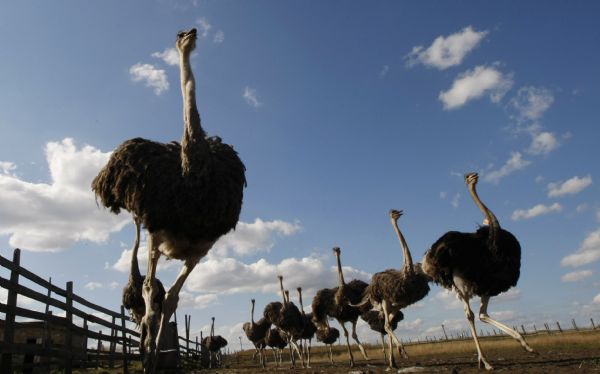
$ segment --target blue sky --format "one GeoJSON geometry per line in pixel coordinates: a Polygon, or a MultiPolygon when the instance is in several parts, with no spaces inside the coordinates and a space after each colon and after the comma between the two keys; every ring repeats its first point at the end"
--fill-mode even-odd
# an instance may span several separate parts
{"type": "MultiPolygon", "coordinates": [[[[0,254],[10,258],[13,247],[23,248],[23,265],[60,285],[72,280],[79,295],[117,310],[135,232],[129,215],[114,216],[96,206],[89,184],[115,147],[125,140],[137,136],[164,142],[180,139],[182,133],[181,100],[177,63],[171,60],[176,31],[196,26],[200,35],[192,62],[197,81],[197,99],[205,131],[235,146],[247,167],[248,184],[238,230],[221,240],[193,273],[184,288],[179,315],[192,314],[192,331],[206,330],[211,316],[217,316],[217,332],[237,341],[243,322],[249,320],[249,298],[256,297],[259,312],[267,302],[279,299],[276,275],[283,272],[287,288],[305,287],[307,305],[317,289],[336,285],[332,247],[340,245],[347,278],[361,278],[402,263],[401,251],[386,214],[391,207],[405,210],[399,224],[416,260],[446,230],[473,231],[483,218],[469,197],[461,175],[472,170],[480,172],[479,194],[505,227],[516,235],[523,248],[521,279],[517,287],[489,305],[498,318],[512,325],[600,318],[600,223],[598,121],[600,70],[598,4],[591,2],[462,2],[180,1],[119,1],[2,2],[0,6],[0,182],[0,254]]],[[[434,286],[426,300],[408,309],[397,333],[404,338],[440,334],[439,323],[460,331],[465,326],[463,310],[453,296],[434,286]]],[[[160,265],[159,278],[171,283],[181,265],[172,261],[160,265]]],[[[361,326],[366,341],[376,340],[361,326]]]]}

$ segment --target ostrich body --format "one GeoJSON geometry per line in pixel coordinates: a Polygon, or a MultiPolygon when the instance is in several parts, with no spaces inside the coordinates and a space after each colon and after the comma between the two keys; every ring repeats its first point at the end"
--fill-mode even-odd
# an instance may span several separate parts
{"type": "Polygon", "coordinates": [[[513,234],[501,228],[497,218],[481,200],[478,195],[476,189],[478,178],[478,173],[470,173],[465,176],[465,180],[472,198],[484,215],[484,226],[480,227],[475,233],[465,233],[454,231],[448,232],[436,241],[426,253],[423,264],[423,269],[435,282],[448,289],[454,290],[459,298],[463,301],[465,312],[477,350],[479,366],[484,365],[485,369],[489,370],[493,369],[481,349],[474,323],[474,315],[470,307],[469,300],[474,296],[478,296],[482,299],[479,314],[480,320],[500,329],[517,340],[526,351],[534,352],[519,333],[510,327],[491,318],[488,314],[487,309],[490,298],[515,286],[519,278],[521,250],[520,244],[513,234]]]}
{"type": "Polygon", "coordinates": [[[305,344],[302,344],[302,352],[306,354],[307,358],[307,368],[310,368],[310,362],[311,342],[314,337],[316,331],[316,327],[312,321],[312,313],[306,314],[304,311],[302,295],[302,288],[298,286],[297,290],[299,297],[299,302],[301,307],[302,321],[303,326],[299,338],[305,341],[305,344]]]}
{"type": "MultiPolygon", "coordinates": [[[[385,329],[385,319],[384,315],[380,312],[376,310],[372,310],[361,314],[361,318],[368,324],[373,331],[380,333],[384,362],[387,361],[387,358],[385,346],[385,335],[387,335],[387,331],[385,329]]],[[[397,329],[398,323],[405,317],[401,311],[398,311],[390,322],[390,326],[393,331],[397,329]]]]}
{"type": "Polygon", "coordinates": [[[144,299],[146,303],[146,313],[142,321],[142,338],[147,353],[144,367],[147,372],[154,372],[156,367],[156,353],[159,349],[162,332],[177,307],[179,293],[186,279],[201,258],[205,256],[218,238],[235,227],[240,215],[244,187],[246,183],[244,165],[232,147],[223,143],[219,137],[207,137],[202,127],[196,105],[195,82],[190,63],[190,56],[195,47],[196,29],[178,33],[176,45],[180,56],[180,71],[183,102],[184,131],[180,144],[176,142],[165,144],[139,138],[128,140],[115,149],[106,165],[92,182],[92,189],[105,207],[118,214],[122,208],[137,216],[149,232],[148,243],[149,258],[147,276],[144,282],[144,299]],[[161,309],[154,301],[157,290],[155,279],[156,265],[161,254],[184,261],[184,265],[176,280],[166,294],[161,309]],[[154,326],[153,319],[161,320],[158,332],[154,326]]]}
{"type": "Polygon", "coordinates": [[[318,329],[316,332],[317,341],[321,342],[329,347],[329,355],[331,364],[333,364],[333,359],[332,346],[339,338],[340,334],[338,329],[330,327],[327,327],[322,329],[318,329]]]}
{"type": "Polygon", "coordinates": [[[394,269],[390,269],[374,274],[368,287],[365,291],[365,299],[363,303],[367,301],[371,303],[375,309],[381,313],[384,319],[384,329],[388,333],[390,338],[389,343],[389,368],[395,368],[396,366],[392,350],[392,340],[396,345],[399,354],[407,359],[407,355],[401,342],[395,335],[391,326],[391,322],[397,313],[401,313],[400,310],[424,298],[429,292],[429,278],[423,271],[420,263],[413,264],[409,248],[402,233],[399,228],[397,222],[398,218],[402,215],[402,211],[390,210],[390,219],[402,247],[404,260],[402,269],[398,270],[394,269]]]}
{"type": "Polygon", "coordinates": [[[216,318],[212,317],[212,322],[211,326],[210,335],[202,339],[201,343],[209,352],[209,364],[211,369],[213,364],[212,365],[213,356],[215,356],[215,360],[218,362],[214,365],[219,366],[221,362],[221,357],[220,350],[228,344],[227,340],[219,335],[214,335],[214,322],[216,318]]]}
{"type": "Polygon", "coordinates": [[[273,349],[274,356],[277,366],[279,366],[281,362],[281,350],[287,346],[287,337],[285,333],[277,327],[273,327],[267,331],[265,339],[265,344],[273,349]]]}
{"type": "Polygon", "coordinates": [[[340,249],[336,246],[333,250],[336,257],[338,272],[339,286],[331,289],[323,289],[318,291],[313,300],[312,307],[313,321],[318,329],[324,329],[329,327],[328,316],[336,319],[342,328],[346,339],[350,363],[351,368],[355,366],[354,358],[351,350],[348,331],[345,326],[346,321],[352,323],[352,337],[356,342],[365,360],[369,360],[364,348],[358,339],[356,332],[356,324],[360,314],[370,309],[371,305],[367,303],[359,307],[353,305],[360,303],[363,294],[368,285],[366,282],[356,279],[346,284],[344,280],[340,256],[340,249]]]}
{"type": "Polygon", "coordinates": [[[250,301],[252,305],[251,312],[251,322],[247,322],[243,324],[243,329],[248,339],[252,342],[256,349],[259,355],[262,367],[265,367],[265,360],[264,353],[266,332],[270,329],[271,323],[263,317],[257,322],[254,321],[255,298],[250,301]]]}

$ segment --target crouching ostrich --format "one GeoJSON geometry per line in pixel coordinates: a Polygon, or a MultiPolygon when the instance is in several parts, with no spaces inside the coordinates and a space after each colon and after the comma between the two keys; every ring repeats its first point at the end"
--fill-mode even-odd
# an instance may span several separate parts
{"type": "Polygon", "coordinates": [[[325,327],[327,328],[318,329],[316,332],[317,341],[321,342],[329,347],[329,356],[331,364],[333,364],[333,359],[332,346],[339,338],[340,334],[338,329],[331,327],[325,327]]]}
{"type": "MultiPolygon", "coordinates": [[[[380,312],[376,310],[372,310],[361,314],[361,318],[368,324],[373,331],[380,333],[384,363],[387,359],[385,343],[385,335],[387,335],[387,331],[385,329],[385,320],[384,315],[380,312]]],[[[404,317],[403,313],[399,310],[393,317],[390,324],[392,331],[396,330],[398,324],[404,317]]]]}
{"type": "Polygon", "coordinates": [[[212,317],[212,322],[211,326],[210,335],[202,339],[201,343],[209,352],[209,367],[213,369],[213,355],[215,358],[215,366],[217,367],[221,365],[221,349],[225,347],[228,343],[226,339],[219,335],[214,335],[214,325],[215,317],[212,317]]]}
{"type": "Polygon", "coordinates": [[[474,323],[474,315],[470,307],[469,300],[474,296],[478,296],[482,299],[479,314],[480,320],[501,330],[520,342],[521,346],[528,352],[535,352],[517,331],[491,318],[488,314],[487,309],[490,298],[506,291],[517,284],[520,273],[521,246],[513,234],[501,228],[497,218],[481,200],[477,194],[476,187],[478,180],[478,173],[470,173],[465,176],[465,180],[472,198],[485,217],[483,226],[473,233],[465,233],[454,231],[448,232],[438,239],[426,253],[423,263],[423,270],[438,284],[448,289],[455,291],[459,299],[463,301],[465,312],[477,350],[479,367],[483,365],[488,371],[493,369],[481,349],[474,323]]]}
{"type": "Polygon", "coordinates": [[[393,330],[391,321],[395,320],[395,315],[402,309],[424,298],[430,290],[428,283],[430,279],[423,271],[420,263],[413,264],[411,255],[407,244],[398,226],[397,222],[403,211],[391,210],[390,215],[391,222],[399,239],[403,252],[404,260],[402,270],[390,269],[374,274],[369,285],[365,291],[363,300],[361,304],[369,303],[382,314],[384,321],[384,328],[389,336],[389,368],[396,368],[392,347],[392,339],[398,350],[398,354],[406,358],[408,357],[401,342],[396,336],[393,330]]]}
{"type": "Polygon", "coordinates": [[[185,281],[200,259],[206,255],[217,239],[235,227],[238,221],[242,203],[243,189],[246,183],[244,165],[232,147],[224,143],[217,137],[207,137],[202,127],[196,104],[195,82],[190,63],[190,56],[196,45],[196,29],[177,34],[176,47],[180,56],[180,67],[184,128],[181,144],[174,142],[166,144],[138,138],[126,141],[114,150],[107,164],[92,182],[92,189],[103,205],[116,214],[123,208],[139,218],[148,232],[148,270],[144,285],[143,296],[146,304],[145,315],[141,320],[143,345],[147,353],[144,364],[145,372],[155,372],[158,351],[160,347],[162,332],[176,309],[180,291],[185,281]],[[157,263],[161,255],[184,261],[183,267],[174,283],[166,294],[161,308],[154,300],[158,291],[155,279],[157,263]],[[155,320],[161,321],[157,332],[155,320]]]}
{"type": "Polygon", "coordinates": [[[263,317],[257,322],[254,321],[255,298],[250,301],[252,305],[251,310],[251,322],[247,322],[243,324],[243,329],[248,339],[252,342],[255,347],[256,351],[259,355],[261,365],[264,369],[265,365],[264,349],[265,347],[265,338],[268,330],[270,329],[271,323],[263,317]]]}

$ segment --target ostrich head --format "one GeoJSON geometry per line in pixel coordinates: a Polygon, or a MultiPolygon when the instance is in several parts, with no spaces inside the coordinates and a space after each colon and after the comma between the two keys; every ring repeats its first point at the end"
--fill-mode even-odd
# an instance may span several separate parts
{"type": "Polygon", "coordinates": [[[472,173],[467,173],[465,176],[465,183],[470,186],[471,185],[476,185],[478,181],[478,173],[474,172],[470,172],[472,173]]]}
{"type": "Polygon", "coordinates": [[[197,33],[195,28],[190,29],[192,30],[186,31],[181,31],[177,34],[176,47],[178,51],[182,54],[188,54],[195,49],[196,43],[197,33]]]}
{"type": "Polygon", "coordinates": [[[403,214],[403,210],[399,210],[392,209],[389,211],[390,219],[393,221],[391,222],[396,222],[403,214]]]}
{"type": "Polygon", "coordinates": [[[341,252],[340,248],[339,247],[335,247],[334,246],[333,251],[336,256],[339,256],[341,252]]]}

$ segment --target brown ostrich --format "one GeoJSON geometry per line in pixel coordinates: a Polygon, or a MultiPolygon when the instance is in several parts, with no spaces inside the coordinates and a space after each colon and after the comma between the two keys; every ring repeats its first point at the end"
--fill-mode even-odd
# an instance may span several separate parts
{"type": "Polygon", "coordinates": [[[350,366],[354,368],[355,364],[349,340],[349,333],[345,326],[346,321],[352,323],[352,337],[356,342],[365,360],[369,360],[366,352],[359,340],[356,331],[356,324],[360,314],[372,308],[368,303],[364,303],[359,307],[353,305],[361,302],[363,292],[369,286],[366,282],[359,280],[353,280],[347,284],[345,284],[341,263],[339,247],[334,247],[333,251],[336,257],[337,263],[339,286],[331,289],[325,289],[319,290],[313,299],[312,306],[313,321],[318,329],[324,329],[329,327],[328,316],[336,319],[342,328],[345,336],[349,355],[350,366]]]}
{"type": "Polygon", "coordinates": [[[469,300],[474,296],[478,296],[482,299],[479,314],[480,320],[500,329],[518,341],[527,352],[535,352],[526,342],[520,333],[506,325],[491,318],[488,314],[487,309],[490,298],[506,291],[517,284],[520,274],[521,246],[513,234],[501,228],[497,218],[481,200],[477,194],[476,187],[478,180],[478,173],[470,173],[465,176],[465,180],[472,198],[484,215],[484,224],[474,233],[465,233],[454,231],[448,232],[438,239],[426,253],[423,263],[423,270],[438,284],[448,289],[454,290],[463,302],[466,315],[477,350],[479,367],[484,366],[488,371],[493,369],[481,349],[474,323],[474,315],[470,307],[469,300]]]}
{"type": "MultiPolygon", "coordinates": [[[[361,318],[368,324],[373,331],[380,333],[384,362],[388,361],[385,347],[385,335],[387,335],[387,331],[385,329],[385,319],[382,313],[376,310],[371,310],[362,314],[361,313],[361,318]]],[[[398,311],[390,322],[391,329],[394,330],[397,328],[398,324],[405,317],[401,311],[398,311]]]]}
{"type": "Polygon", "coordinates": [[[310,362],[311,344],[314,337],[316,331],[316,327],[312,321],[312,313],[306,314],[304,311],[302,295],[302,288],[298,286],[297,290],[299,297],[300,308],[302,316],[302,321],[303,325],[301,333],[298,339],[304,340],[304,344],[302,344],[302,352],[306,355],[307,361],[306,367],[310,369],[310,362]]]}
{"type": "Polygon", "coordinates": [[[325,327],[327,328],[317,329],[316,333],[317,341],[321,342],[329,347],[329,356],[331,364],[334,363],[333,359],[332,346],[339,338],[340,334],[338,329],[331,327],[325,327]]]}
{"type": "Polygon", "coordinates": [[[209,364],[210,368],[213,368],[213,355],[215,358],[215,367],[220,366],[221,362],[221,349],[228,345],[227,340],[219,335],[214,335],[214,325],[215,317],[212,317],[212,322],[211,326],[210,335],[202,339],[201,343],[209,352],[209,364]]]}
{"type": "Polygon", "coordinates": [[[147,355],[144,367],[147,372],[154,372],[156,365],[156,352],[159,348],[162,332],[177,307],[179,293],[185,281],[200,259],[205,256],[217,239],[235,227],[238,221],[246,182],[244,165],[232,147],[222,142],[219,137],[207,137],[202,127],[196,105],[195,82],[190,63],[190,56],[196,45],[196,29],[177,34],[176,46],[180,56],[181,87],[184,106],[184,128],[181,144],[174,142],[166,144],[139,138],[128,140],[115,149],[109,161],[92,182],[92,189],[105,207],[118,214],[122,208],[138,217],[149,232],[148,241],[149,260],[143,295],[146,303],[146,314],[142,320],[142,338],[147,355]],[[154,301],[158,290],[155,280],[157,263],[161,255],[184,261],[183,267],[176,280],[166,294],[161,309],[154,301]],[[153,319],[161,320],[158,332],[154,326],[153,319]]]}
{"type": "Polygon", "coordinates": [[[365,291],[363,302],[372,304],[374,308],[380,312],[384,318],[384,327],[390,337],[389,344],[389,367],[392,368],[396,367],[392,349],[392,340],[396,345],[399,355],[408,358],[401,341],[395,335],[391,326],[391,322],[396,314],[402,309],[424,298],[429,292],[429,278],[423,271],[420,263],[413,264],[409,248],[398,226],[397,222],[398,218],[402,215],[402,211],[394,210],[390,210],[390,217],[391,222],[399,239],[404,255],[404,261],[402,269],[398,270],[394,269],[390,269],[374,274],[368,287],[365,291]]]}
{"type": "Polygon", "coordinates": [[[265,344],[273,349],[273,352],[276,363],[278,367],[281,363],[282,358],[281,355],[282,350],[287,346],[287,337],[285,333],[277,327],[273,327],[267,331],[265,339],[265,344]]]}
{"type": "Polygon", "coordinates": [[[251,312],[251,322],[247,322],[243,324],[243,329],[247,337],[253,344],[259,356],[261,365],[264,369],[265,365],[264,349],[265,347],[265,339],[267,331],[270,329],[271,323],[263,317],[257,322],[254,321],[255,298],[250,301],[252,305],[251,312]]]}

